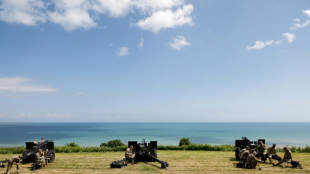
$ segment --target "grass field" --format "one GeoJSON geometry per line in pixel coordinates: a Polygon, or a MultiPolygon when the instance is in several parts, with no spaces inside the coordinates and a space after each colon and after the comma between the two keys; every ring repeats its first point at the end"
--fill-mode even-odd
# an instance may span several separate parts
{"type": "MultiPolygon", "coordinates": [[[[287,168],[283,169],[278,166],[275,167],[268,163],[259,165],[263,168],[263,170],[253,169],[243,169],[235,167],[237,162],[234,159],[234,152],[221,152],[199,151],[158,151],[158,158],[169,163],[169,168],[166,170],[160,168],[160,164],[153,162],[145,163],[139,162],[133,166],[129,165],[125,168],[121,169],[110,169],[110,163],[113,161],[122,159],[124,155],[124,152],[82,153],[60,153],[56,154],[55,162],[51,163],[46,167],[34,172],[30,171],[31,164],[21,164],[21,173],[46,173],[50,174],[55,173],[71,174],[80,173],[86,174],[101,173],[173,173],[177,174],[182,173],[230,173],[234,174],[247,173],[270,173],[274,174],[279,173],[310,173],[310,153],[293,153],[293,159],[301,162],[304,168],[303,170],[299,169],[287,168]]],[[[0,160],[8,158],[13,155],[0,155],[0,160]]],[[[16,173],[16,166],[12,167],[11,174],[16,173]]],[[[0,173],[5,173],[6,169],[0,169],[0,173]]],[[[283,152],[278,154],[283,156],[283,152]]]]}

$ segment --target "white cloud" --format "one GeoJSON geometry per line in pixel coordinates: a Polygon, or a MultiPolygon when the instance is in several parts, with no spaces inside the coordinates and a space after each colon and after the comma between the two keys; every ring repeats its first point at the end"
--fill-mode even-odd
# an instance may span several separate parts
{"type": "Polygon", "coordinates": [[[134,0],[134,5],[143,12],[146,13],[152,13],[159,10],[166,9],[171,9],[175,7],[181,6],[185,4],[185,0],[136,0],[135,2],[134,0]]]}
{"type": "Polygon", "coordinates": [[[57,89],[44,85],[38,85],[29,83],[33,81],[33,80],[27,78],[19,77],[3,77],[5,78],[0,78],[0,96],[13,96],[20,95],[28,93],[50,93],[55,92],[58,90],[57,89]]]}
{"type": "Polygon", "coordinates": [[[100,20],[101,15],[107,15],[111,17],[119,17],[124,16],[130,13],[137,13],[143,16],[150,16],[145,19],[138,22],[138,23],[141,28],[153,31],[158,31],[163,28],[172,28],[186,24],[191,24],[192,22],[191,14],[193,10],[193,5],[184,3],[187,0],[45,0],[47,1],[39,0],[1,0],[0,11],[0,20],[11,23],[18,23],[31,26],[48,21],[62,26],[65,30],[69,31],[81,28],[84,29],[88,29],[99,25],[96,21],[100,20]],[[157,28],[154,26],[158,20],[163,20],[164,25],[161,25],[157,28]],[[174,12],[172,11],[178,9],[174,12]]]}
{"type": "Polygon", "coordinates": [[[17,118],[27,119],[36,117],[34,114],[30,113],[20,113],[15,116],[17,118]]]}
{"type": "Polygon", "coordinates": [[[62,119],[67,119],[72,117],[72,115],[68,113],[49,113],[45,115],[46,118],[53,119],[59,119],[57,120],[62,119]]]}
{"type": "Polygon", "coordinates": [[[256,49],[262,49],[273,44],[274,42],[274,40],[270,40],[263,42],[265,41],[261,41],[257,40],[259,41],[255,41],[255,45],[251,46],[247,46],[248,51],[249,50],[256,49]]]}
{"type": "Polygon", "coordinates": [[[120,56],[124,56],[129,55],[129,51],[128,47],[120,47],[118,50],[117,55],[120,56]]]}
{"type": "MultiPolygon", "coordinates": [[[[307,20],[303,23],[295,23],[294,26],[293,25],[290,29],[292,30],[306,27],[307,26],[310,24],[310,20],[307,20]]],[[[310,16],[310,9],[308,10],[304,10],[303,13],[307,15],[309,18],[310,16]]],[[[300,19],[295,19],[295,22],[300,22],[300,19]]]]}
{"type": "Polygon", "coordinates": [[[193,24],[191,14],[193,11],[193,5],[189,4],[190,5],[185,5],[181,8],[177,9],[175,12],[170,9],[158,11],[154,12],[151,16],[139,21],[136,25],[140,27],[140,28],[144,30],[148,30],[153,32],[156,33],[162,29],[168,28],[172,28],[185,25],[191,25],[193,24]]]}
{"type": "Polygon", "coordinates": [[[53,121],[58,120],[56,121],[68,119],[72,117],[72,114],[68,113],[53,113],[41,114],[35,113],[37,114],[31,113],[19,113],[13,116],[13,114],[9,115],[7,113],[7,116],[12,117],[10,118],[15,117],[15,118],[24,120],[31,119],[32,121],[36,120],[34,121],[53,121]]]}
{"type": "Polygon", "coordinates": [[[2,20],[9,23],[18,23],[30,26],[33,26],[40,22],[45,22],[46,20],[46,16],[44,12],[45,6],[42,0],[1,0],[0,5],[0,20],[2,20]]]}
{"type": "Polygon", "coordinates": [[[144,47],[144,40],[145,39],[141,38],[139,43],[139,47],[142,48],[144,47]]]}
{"type": "Polygon", "coordinates": [[[309,18],[310,16],[310,9],[306,10],[304,10],[303,13],[307,15],[309,18]]]}
{"type": "Polygon", "coordinates": [[[177,36],[175,37],[174,37],[170,40],[169,45],[172,48],[177,50],[181,50],[183,47],[188,46],[192,43],[188,42],[184,36],[177,36]]]}
{"type": "Polygon", "coordinates": [[[292,43],[296,37],[296,35],[291,33],[286,33],[282,34],[286,40],[290,43],[292,43]]]}
{"type": "Polygon", "coordinates": [[[282,40],[278,40],[278,41],[273,42],[278,45],[281,45],[282,44],[282,40]]]}
{"type": "Polygon", "coordinates": [[[305,22],[301,24],[299,23],[295,23],[294,26],[291,27],[290,30],[298,29],[299,28],[303,28],[309,25],[310,24],[310,20],[309,20],[305,21],[305,22]]]}
{"type": "Polygon", "coordinates": [[[53,12],[48,12],[49,20],[57,24],[60,24],[65,30],[70,31],[79,28],[87,29],[93,27],[97,25],[94,20],[90,17],[89,11],[90,7],[90,3],[89,1],[81,0],[53,0],[53,1],[55,5],[55,11],[53,12]]]}

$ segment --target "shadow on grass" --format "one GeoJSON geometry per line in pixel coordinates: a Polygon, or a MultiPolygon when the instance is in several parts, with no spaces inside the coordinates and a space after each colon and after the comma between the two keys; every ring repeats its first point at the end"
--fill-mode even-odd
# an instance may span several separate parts
{"type": "Polygon", "coordinates": [[[159,169],[163,169],[161,167],[153,163],[147,162],[143,162],[143,163],[154,167],[159,169]]]}

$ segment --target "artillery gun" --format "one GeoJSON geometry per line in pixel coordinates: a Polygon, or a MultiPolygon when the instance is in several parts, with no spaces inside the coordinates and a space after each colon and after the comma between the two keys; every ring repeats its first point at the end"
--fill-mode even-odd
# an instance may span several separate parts
{"type": "MultiPolygon", "coordinates": [[[[137,143],[137,141],[129,141],[128,143],[128,147],[133,146],[132,152],[134,152],[135,153],[134,162],[158,162],[161,164],[161,168],[165,168],[165,170],[168,166],[168,163],[157,158],[157,141],[150,141],[150,143],[146,143],[144,138],[141,143],[137,143]]],[[[126,166],[126,157],[125,159],[117,161],[112,162],[111,167],[112,168],[121,168],[126,166]]]]}
{"type": "Polygon", "coordinates": [[[236,149],[235,152],[235,156],[236,160],[240,161],[239,153],[241,150],[242,149],[246,147],[247,146],[249,146],[250,149],[255,150],[256,150],[257,147],[259,142],[262,141],[265,145],[265,139],[258,139],[258,141],[251,141],[246,137],[242,137],[242,140],[235,140],[235,145],[236,149]]]}
{"type": "Polygon", "coordinates": [[[40,143],[36,144],[35,144],[32,142],[26,142],[26,149],[23,154],[24,155],[20,157],[23,161],[23,163],[34,162],[35,160],[35,156],[38,150],[41,149],[43,151],[48,150],[47,156],[49,156],[49,162],[53,162],[55,158],[54,146],[54,142],[51,140],[46,140],[40,143]]]}

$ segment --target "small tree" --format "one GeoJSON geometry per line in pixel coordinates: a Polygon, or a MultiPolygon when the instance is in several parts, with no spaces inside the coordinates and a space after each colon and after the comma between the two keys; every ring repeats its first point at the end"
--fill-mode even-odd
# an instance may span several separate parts
{"type": "Polygon", "coordinates": [[[180,139],[179,146],[188,145],[192,144],[191,143],[189,139],[191,138],[189,138],[184,137],[180,139]]]}
{"type": "Polygon", "coordinates": [[[103,142],[100,144],[100,147],[107,147],[107,143],[103,142]]]}
{"type": "Polygon", "coordinates": [[[65,147],[66,146],[73,147],[79,147],[79,145],[78,144],[74,142],[69,142],[71,143],[66,143],[65,147]]]}
{"type": "Polygon", "coordinates": [[[120,141],[122,140],[116,139],[114,140],[108,141],[107,143],[103,142],[100,144],[100,147],[115,147],[124,146],[125,144],[120,141]]]}
{"type": "Polygon", "coordinates": [[[125,144],[120,141],[122,140],[116,139],[114,140],[108,141],[107,146],[110,147],[115,147],[124,146],[125,144]]]}

